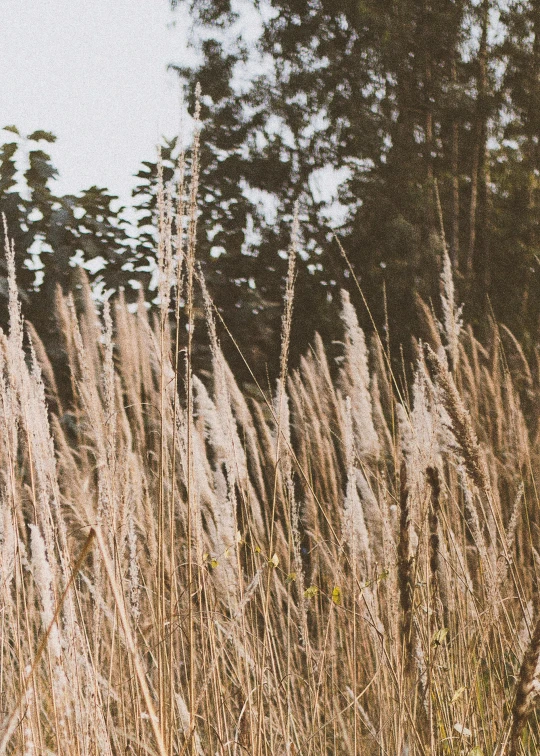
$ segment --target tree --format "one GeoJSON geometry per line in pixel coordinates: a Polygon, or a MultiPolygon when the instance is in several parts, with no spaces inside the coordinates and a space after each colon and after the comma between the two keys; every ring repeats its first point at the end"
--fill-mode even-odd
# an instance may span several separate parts
{"type": "MultiPolygon", "coordinates": [[[[129,280],[149,281],[149,273],[134,267],[127,226],[120,207],[115,207],[117,199],[104,189],[93,186],[77,195],[57,195],[53,189],[57,172],[43,147],[55,141],[55,137],[47,131],[36,131],[24,138],[14,125],[4,129],[7,140],[0,148],[0,212],[5,216],[9,238],[14,240],[18,284],[25,314],[34,325],[54,358],[58,349],[53,303],[57,286],[65,291],[73,286],[76,263],[86,265],[93,284],[102,288],[129,287],[129,280]]],[[[3,325],[7,322],[6,299],[7,294],[5,260],[0,263],[0,293],[4,301],[0,318],[3,325]]]]}
{"type": "MultiPolygon", "coordinates": [[[[387,288],[388,313],[396,343],[403,340],[415,321],[415,295],[433,296],[441,247],[436,186],[439,190],[456,268],[460,267],[460,250],[468,233],[468,259],[476,259],[478,228],[486,226],[484,206],[488,103],[488,37],[489,7],[486,1],[480,9],[470,0],[350,0],[337,5],[331,0],[300,0],[257,3],[261,32],[256,46],[250,46],[231,3],[224,0],[185,0],[200,38],[201,64],[194,70],[181,70],[192,96],[197,80],[203,87],[204,148],[206,159],[202,179],[203,186],[201,253],[213,283],[212,291],[229,323],[241,325],[234,311],[257,298],[265,304],[255,321],[275,334],[279,329],[278,309],[267,305],[278,302],[285,268],[279,252],[286,248],[294,201],[300,198],[303,244],[297,291],[296,348],[301,352],[317,327],[329,340],[335,337],[335,291],[346,283],[348,271],[332,236],[338,233],[379,325],[384,324],[383,285],[387,288]],[[341,177],[340,189],[332,195],[317,190],[317,180],[325,185],[341,177]],[[229,280],[237,281],[238,296],[230,297],[229,280]],[[469,59],[478,31],[483,42],[469,59]],[[216,262],[211,255],[217,246],[222,254],[216,262]]],[[[276,355],[275,340],[265,356],[276,355]]]]}
{"type": "Polygon", "coordinates": [[[496,313],[531,347],[537,342],[540,313],[540,292],[538,287],[540,238],[540,9],[537,3],[527,0],[522,0],[510,4],[501,16],[501,23],[506,31],[496,50],[499,64],[503,71],[501,90],[505,117],[499,126],[497,148],[494,152],[491,169],[491,182],[496,188],[493,194],[492,235],[492,293],[496,313]]]}

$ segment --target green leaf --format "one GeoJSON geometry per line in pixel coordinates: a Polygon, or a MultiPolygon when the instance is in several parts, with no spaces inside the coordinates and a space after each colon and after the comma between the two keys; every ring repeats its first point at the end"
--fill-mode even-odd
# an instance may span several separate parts
{"type": "Polygon", "coordinates": [[[463,694],[466,690],[466,687],[462,686],[457,690],[456,690],[452,697],[451,701],[450,699],[450,704],[454,704],[463,694]]]}
{"type": "Polygon", "coordinates": [[[305,590],[304,595],[305,598],[309,599],[317,596],[319,592],[319,590],[317,586],[310,586],[305,590]]]}
{"type": "Polygon", "coordinates": [[[332,592],[332,599],[333,603],[337,606],[341,606],[341,599],[342,595],[341,593],[341,589],[339,586],[335,586],[332,592]]]}
{"type": "Polygon", "coordinates": [[[56,142],[56,136],[50,132],[42,130],[37,130],[28,136],[28,139],[35,141],[39,141],[43,140],[49,143],[53,143],[56,142]]]}
{"type": "Polygon", "coordinates": [[[444,627],[435,632],[432,639],[432,645],[436,647],[441,646],[444,642],[448,633],[448,628],[444,627]]]}

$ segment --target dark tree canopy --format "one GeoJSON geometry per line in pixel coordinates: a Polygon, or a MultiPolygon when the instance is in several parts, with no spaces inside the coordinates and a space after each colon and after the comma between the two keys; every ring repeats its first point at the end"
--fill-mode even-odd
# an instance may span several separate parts
{"type": "Polygon", "coordinates": [[[345,248],[379,326],[384,323],[384,286],[394,345],[406,339],[414,326],[417,294],[428,300],[436,294],[441,244],[440,213],[467,317],[479,326],[491,310],[526,340],[537,340],[540,299],[537,285],[538,218],[539,5],[523,0],[369,0],[299,0],[244,3],[221,0],[179,0],[193,20],[193,44],[199,48],[201,63],[195,70],[179,69],[193,98],[196,81],[202,85],[204,131],[200,255],[205,262],[215,298],[247,351],[259,347],[267,358],[275,353],[279,323],[279,300],[285,268],[282,251],[287,247],[294,201],[300,200],[303,243],[297,290],[295,343],[303,349],[316,328],[334,338],[336,291],[347,282],[347,269],[332,235],[336,234],[345,248]],[[254,309],[258,314],[243,341],[242,325],[254,309]],[[247,34],[255,19],[261,28],[255,44],[247,34]],[[329,191],[337,176],[342,179],[337,192],[329,191]]]}
{"type": "MultiPolygon", "coordinates": [[[[339,288],[355,289],[338,244],[344,248],[379,329],[388,321],[394,354],[416,328],[418,297],[436,301],[442,244],[441,222],[467,320],[480,330],[489,313],[506,323],[528,347],[538,342],[540,219],[540,8],[531,0],[292,0],[176,0],[191,18],[200,64],[193,69],[176,69],[185,81],[193,111],[196,83],[201,84],[203,121],[198,254],[213,298],[249,361],[262,377],[277,365],[286,259],[295,202],[299,200],[301,232],[292,352],[300,355],[318,329],[328,343],[339,337],[339,288]]],[[[102,261],[91,273],[92,283],[137,297],[136,287],[149,282],[156,251],[157,161],[143,162],[133,201],[139,215],[135,229],[106,190],[93,187],[73,197],[55,194],[55,172],[45,148],[55,138],[42,130],[24,138],[11,126],[0,152],[0,204],[17,250],[20,287],[28,314],[44,331],[55,287],[69,287],[73,262],[102,261]]],[[[165,183],[172,178],[179,145],[174,138],[161,146],[165,183]]],[[[366,328],[372,323],[357,297],[366,328]]]]}
{"type": "MultiPolygon", "coordinates": [[[[116,290],[125,286],[127,298],[136,298],[133,281],[143,284],[149,282],[148,259],[152,253],[143,261],[139,250],[134,249],[126,220],[116,198],[105,189],[93,186],[76,195],[59,195],[55,190],[56,171],[46,150],[47,146],[55,141],[55,136],[45,131],[36,131],[24,138],[14,125],[4,129],[5,141],[0,147],[0,212],[5,218],[9,238],[13,241],[16,255],[17,277],[24,313],[35,326],[54,359],[58,345],[53,303],[58,286],[65,292],[77,286],[77,266],[84,265],[94,286],[116,290]]],[[[7,321],[6,297],[7,293],[5,259],[2,255],[0,263],[0,320],[4,326],[7,321]]]]}

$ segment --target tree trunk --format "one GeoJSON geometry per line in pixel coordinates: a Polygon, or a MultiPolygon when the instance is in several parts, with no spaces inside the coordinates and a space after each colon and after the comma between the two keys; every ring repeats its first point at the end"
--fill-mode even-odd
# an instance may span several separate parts
{"type": "MultiPolygon", "coordinates": [[[[526,137],[525,158],[527,162],[527,204],[526,208],[527,220],[525,235],[526,245],[529,251],[536,246],[537,238],[535,223],[536,208],[538,196],[537,184],[538,180],[538,171],[540,167],[539,142],[540,134],[538,130],[540,125],[539,109],[540,103],[540,7],[536,4],[533,8],[533,31],[532,68],[529,74],[531,83],[530,101],[529,110],[526,116],[525,129],[526,137]]],[[[532,278],[530,261],[527,260],[524,269],[523,291],[521,313],[522,319],[526,321],[532,278]]]]}
{"type": "MultiPolygon", "coordinates": [[[[478,72],[477,77],[478,95],[474,128],[475,136],[471,181],[471,192],[469,222],[469,240],[466,271],[468,276],[472,275],[475,262],[475,254],[477,250],[477,238],[481,233],[483,246],[486,240],[487,208],[486,152],[487,142],[487,48],[489,21],[490,0],[483,0],[482,9],[482,26],[478,60],[478,72]],[[479,213],[479,198],[481,203],[481,213],[479,213]]],[[[483,261],[484,268],[487,261],[483,261]]]]}

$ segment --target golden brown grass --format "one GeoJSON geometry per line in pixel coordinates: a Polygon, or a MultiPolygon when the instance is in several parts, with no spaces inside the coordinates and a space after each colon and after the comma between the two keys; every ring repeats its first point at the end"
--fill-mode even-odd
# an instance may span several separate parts
{"type": "Polygon", "coordinates": [[[348,294],[343,295],[343,358],[338,367],[329,365],[320,338],[292,373],[287,358],[294,280],[295,237],[291,246],[280,377],[273,395],[259,388],[259,400],[250,399],[238,388],[220,349],[213,309],[195,262],[197,176],[176,208],[164,187],[160,194],[159,312],[150,318],[142,300],[135,313],[119,298],[98,317],[84,278],[75,298],[58,295],[57,314],[71,380],[71,397],[58,395],[54,373],[34,330],[23,325],[18,304],[12,249],[6,244],[10,283],[10,331],[0,336],[0,710],[0,753],[77,755],[112,754],[396,755],[447,754],[534,754],[540,752],[540,728],[535,708],[540,641],[538,602],[540,522],[536,484],[540,470],[540,358],[530,366],[514,338],[494,327],[490,341],[482,345],[459,322],[447,261],[443,266],[443,325],[424,309],[433,343],[419,349],[409,400],[400,395],[383,346],[376,338],[369,348],[348,294]],[[192,373],[193,334],[208,328],[212,357],[203,378],[192,373]],[[194,294],[203,287],[204,317],[196,310],[194,294]]]}

